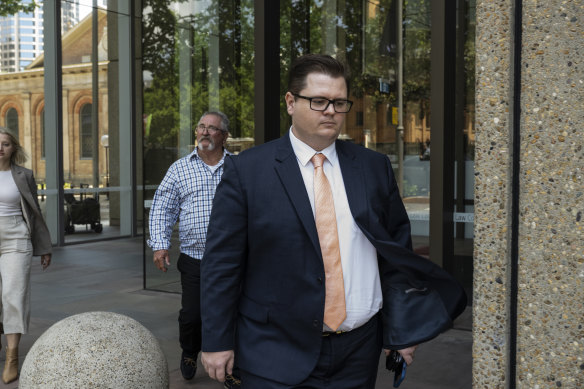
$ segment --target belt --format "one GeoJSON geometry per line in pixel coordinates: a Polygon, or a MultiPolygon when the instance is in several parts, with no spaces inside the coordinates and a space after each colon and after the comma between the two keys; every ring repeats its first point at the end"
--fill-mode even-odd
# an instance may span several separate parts
{"type": "Polygon", "coordinates": [[[349,332],[351,331],[341,330],[339,331],[332,331],[322,332],[322,336],[325,337],[333,335],[339,335],[344,334],[349,332]]]}
{"type": "Polygon", "coordinates": [[[333,336],[337,336],[349,333],[349,332],[358,331],[362,329],[364,329],[374,324],[378,319],[378,314],[374,314],[367,322],[356,328],[354,328],[350,330],[328,331],[323,331],[322,334],[323,337],[333,336]]]}

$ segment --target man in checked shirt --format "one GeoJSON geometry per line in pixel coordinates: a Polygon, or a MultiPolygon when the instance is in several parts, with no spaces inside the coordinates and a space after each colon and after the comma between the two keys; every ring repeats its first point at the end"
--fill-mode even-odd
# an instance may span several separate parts
{"type": "MultiPolygon", "coordinates": [[[[154,252],[154,264],[165,273],[170,264],[169,249],[173,227],[179,219],[180,255],[177,262],[177,267],[181,274],[182,296],[179,318],[179,339],[182,350],[180,366],[183,377],[188,381],[196,375],[197,357],[201,349],[200,275],[200,264],[205,248],[206,234],[214,195],[222,176],[224,159],[229,152],[224,147],[229,134],[229,120],[224,113],[216,111],[203,114],[196,128],[197,148],[191,153],[171,165],[156,192],[152,204],[149,218],[150,238],[147,243],[154,252]]],[[[237,379],[231,379],[231,383],[226,381],[226,388],[236,387],[237,379]]]]}

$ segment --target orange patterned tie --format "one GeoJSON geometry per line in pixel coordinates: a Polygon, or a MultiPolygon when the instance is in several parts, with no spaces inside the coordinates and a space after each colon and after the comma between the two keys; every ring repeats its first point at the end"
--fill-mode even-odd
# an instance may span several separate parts
{"type": "Polygon", "coordinates": [[[331,188],[323,170],[323,163],[326,158],[323,154],[315,154],[311,159],[314,166],[314,186],[315,208],[315,220],[324,264],[326,280],[325,284],[326,288],[325,310],[324,315],[324,322],[331,330],[336,331],[346,317],[346,312],[344,286],[336,219],[334,204],[331,188]]]}

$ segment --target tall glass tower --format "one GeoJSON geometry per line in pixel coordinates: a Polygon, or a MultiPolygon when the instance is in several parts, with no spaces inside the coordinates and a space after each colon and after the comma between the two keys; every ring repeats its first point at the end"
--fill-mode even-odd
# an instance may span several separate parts
{"type": "MultiPolygon", "coordinates": [[[[22,71],[39,55],[43,53],[43,16],[42,1],[37,1],[38,7],[33,12],[29,13],[20,12],[14,15],[5,17],[0,17],[0,73],[22,71]]],[[[79,22],[79,0],[75,0],[62,3],[62,34],[79,22]]],[[[23,3],[30,3],[30,0],[23,0],[23,3]]]]}

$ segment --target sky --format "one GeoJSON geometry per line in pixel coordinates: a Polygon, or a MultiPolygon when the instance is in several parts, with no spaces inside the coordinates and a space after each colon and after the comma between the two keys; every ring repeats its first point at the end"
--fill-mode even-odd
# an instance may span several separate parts
{"type": "MultiPolygon", "coordinates": [[[[79,12],[80,10],[80,20],[82,19],[88,14],[92,11],[93,0],[79,0],[80,7],[79,12]]],[[[98,0],[98,5],[102,5],[103,4],[103,0],[98,0]]]]}

